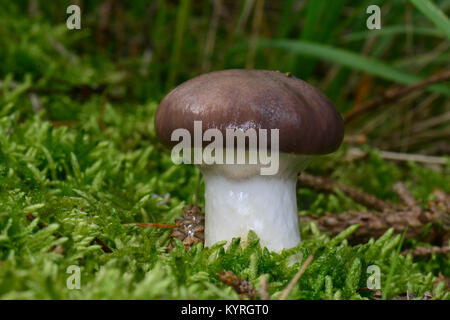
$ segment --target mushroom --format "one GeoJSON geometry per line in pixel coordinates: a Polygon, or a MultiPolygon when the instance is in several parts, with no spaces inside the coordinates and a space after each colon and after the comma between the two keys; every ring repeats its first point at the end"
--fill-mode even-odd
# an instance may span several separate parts
{"type": "MultiPolygon", "coordinates": [[[[222,144],[225,154],[237,149],[228,147],[227,128],[246,133],[251,129],[260,134],[264,130],[278,133],[278,141],[276,135],[271,135],[267,142],[271,159],[278,161],[278,170],[273,174],[262,174],[262,169],[267,167],[267,161],[262,161],[260,157],[256,163],[211,163],[210,159],[203,158],[197,164],[204,177],[205,185],[205,246],[210,246],[219,241],[240,237],[244,244],[250,230],[254,231],[260,239],[260,244],[276,252],[296,246],[300,242],[296,190],[297,174],[304,169],[314,156],[335,151],[343,140],[343,120],[331,101],[316,88],[288,73],[284,74],[277,71],[232,69],[204,74],[187,81],[175,88],[163,99],[158,108],[155,119],[156,134],[168,146],[176,145],[172,134],[178,129],[184,130],[195,136],[190,142],[197,141],[195,135],[201,120],[201,130],[216,129],[226,138],[222,144]]],[[[259,135],[256,147],[246,140],[245,147],[246,160],[264,146],[264,135],[259,135]]],[[[212,138],[202,139],[200,148],[204,148],[212,138]]]]}

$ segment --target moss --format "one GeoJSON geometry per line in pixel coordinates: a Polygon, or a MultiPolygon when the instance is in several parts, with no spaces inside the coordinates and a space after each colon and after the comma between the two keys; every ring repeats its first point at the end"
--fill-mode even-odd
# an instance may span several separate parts
{"type": "MultiPolygon", "coordinates": [[[[277,298],[299,268],[299,264],[289,265],[289,258],[300,251],[304,257],[314,253],[314,260],[288,297],[292,299],[366,299],[371,296],[361,289],[366,287],[368,265],[380,266],[382,287],[391,271],[388,298],[407,291],[422,295],[427,291],[433,291],[433,282],[438,270],[448,270],[448,262],[434,256],[429,262],[413,260],[398,254],[397,249],[400,237],[389,231],[379,239],[355,246],[348,245],[345,238],[358,227],[353,226],[333,239],[318,231],[314,224],[302,226],[303,242],[295,248],[277,254],[260,247],[258,237],[252,233],[245,249],[236,238],[227,249],[222,242],[207,250],[198,244],[187,253],[180,241],[170,253],[166,252],[170,234],[169,230],[122,226],[127,222],[139,221],[171,223],[181,214],[181,209],[192,197],[198,173],[194,167],[172,165],[167,151],[156,141],[152,124],[156,103],[151,103],[119,117],[114,109],[106,108],[104,117],[107,128],[103,133],[95,124],[95,115],[85,118],[78,127],[55,127],[37,116],[18,122],[19,113],[12,110],[0,118],[0,259],[0,299],[92,299],[96,298],[117,299],[151,299],[155,298],[176,299],[190,298],[203,299],[237,299],[239,295],[218,280],[217,275],[222,269],[231,270],[237,275],[250,281],[258,288],[261,274],[267,274],[271,297],[277,298]],[[66,285],[69,265],[81,267],[81,290],[69,290],[66,285]],[[103,252],[100,245],[93,241],[96,236],[114,251],[110,254],[103,252]],[[170,200],[165,204],[160,203],[166,193],[170,193],[170,200]],[[31,214],[37,218],[30,222],[26,214],[31,214]]],[[[393,169],[399,178],[408,177],[408,173],[395,168],[374,156],[364,166],[371,168],[370,179],[374,179],[393,169]]],[[[348,167],[337,166],[335,175],[345,182],[358,184],[360,180],[359,171],[347,174],[348,167]]],[[[329,196],[309,192],[313,210],[328,210],[324,198],[329,196]]],[[[334,205],[337,211],[358,206],[350,201],[343,204],[337,200],[334,205]]],[[[425,198],[432,189],[422,185],[412,189],[425,198]]],[[[441,285],[435,288],[436,298],[450,298],[441,285]]],[[[423,173],[414,175],[415,181],[432,177],[423,173]]],[[[410,166],[407,170],[422,171],[426,169],[410,166]]],[[[439,186],[442,182],[437,176],[432,185],[439,186]]],[[[392,181],[379,179],[387,188],[392,181]]],[[[374,184],[368,183],[366,188],[370,190],[374,184]]]]}

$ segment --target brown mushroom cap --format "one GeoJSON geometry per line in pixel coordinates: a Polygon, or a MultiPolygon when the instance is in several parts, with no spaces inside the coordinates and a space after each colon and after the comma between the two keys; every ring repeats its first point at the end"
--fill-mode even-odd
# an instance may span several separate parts
{"type": "MultiPolygon", "coordinates": [[[[316,88],[293,76],[276,71],[231,69],[201,75],[183,83],[174,89],[163,99],[158,108],[155,119],[156,133],[163,142],[168,145],[176,145],[178,141],[171,141],[171,134],[175,129],[182,128],[188,129],[193,137],[194,131],[194,121],[202,121],[203,132],[210,128],[220,129],[225,138],[225,129],[230,128],[246,130],[250,128],[259,129],[268,129],[268,137],[270,137],[270,129],[279,129],[279,148],[281,152],[301,154],[323,154],[335,151],[341,143],[343,138],[343,120],[331,101],[316,88]]],[[[204,142],[205,146],[211,142],[204,142]]]]}

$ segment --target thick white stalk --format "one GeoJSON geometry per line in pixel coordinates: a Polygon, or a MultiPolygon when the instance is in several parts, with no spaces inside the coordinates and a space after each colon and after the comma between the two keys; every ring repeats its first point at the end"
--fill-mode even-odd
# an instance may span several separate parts
{"type": "Polygon", "coordinates": [[[205,165],[201,166],[205,181],[205,246],[210,246],[219,241],[225,240],[229,243],[232,238],[240,237],[243,243],[246,243],[248,233],[251,229],[259,236],[261,247],[266,247],[272,251],[279,251],[296,246],[300,241],[296,193],[297,171],[306,164],[307,157],[287,155],[280,155],[280,169],[276,175],[260,175],[260,165],[205,165]]]}

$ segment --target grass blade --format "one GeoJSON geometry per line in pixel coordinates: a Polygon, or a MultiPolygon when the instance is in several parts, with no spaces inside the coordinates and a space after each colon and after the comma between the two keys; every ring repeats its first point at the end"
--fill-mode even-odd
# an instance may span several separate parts
{"type": "MultiPolygon", "coordinates": [[[[410,85],[419,81],[423,80],[423,78],[406,72],[394,67],[379,60],[361,55],[350,51],[312,42],[299,40],[261,40],[257,44],[262,47],[268,47],[284,49],[296,53],[306,56],[322,59],[342,65],[352,69],[358,70],[392,81],[404,84],[410,85]]],[[[433,85],[428,88],[446,95],[450,97],[450,87],[443,85],[433,85]]]]}
{"type": "MultiPolygon", "coordinates": [[[[335,27],[345,2],[342,0],[336,0],[331,2],[326,0],[317,0],[313,1],[309,1],[306,6],[306,15],[304,24],[301,31],[300,39],[304,41],[309,41],[313,40],[319,42],[326,42],[331,39],[336,27],[335,27]],[[322,21],[318,25],[317,21],[322,21]]],[[[290,69],[293,71],[299,71],[302,77],[306,79],[311,76],[315,68],[317,61],[314,59],[308,59],[307,63],[299,64],[297,55],[294,55],[291,60],[290,69]]]]}
{"type": "Polygon", "coordinates": [[[390,283],[391,283],[394,272],[398,262],[398,260],[402,246],[404,242],[406,233],[407,233],[407,228],[402,234],[398,245],[395,252],[395,255],[388,273],[382,296],[382,300],[386,300],[388,296],[389,292],[390,283]]]}
{"type": "Polygon", "coordinates": [[[188,19],[190,10],[191,2],[190,0],[182,0],[178,8],[177,16],[174,42],[171,60],[169,71],[167,84],[167,88],[169,89],[173,88],[176,82],[180,61],[183,43],[185,30],[187,26],[188,19]]]}
{"type": "Polygon", "coordinates": [[[402,25],[393,25],[384,27],[378,30],[369,30],[347,34],[342,38],[347,42],[366,40],[370,36],[384,36],[401,35],[405,34],[410,31],[413,34],[423,36],[435,37],[440,38],[445,36],[441,31],[434,28],[420,27],[415,27],[410,30],[408,26],[402,25]]]}
{"type": "Polygon", "coordinates": [[[447,16],[437,7],[435,5],[432,1],[428,0],[410,0],[415,6],[420,11],[438,28],[450,39],[450,22],[447,16]]]}

